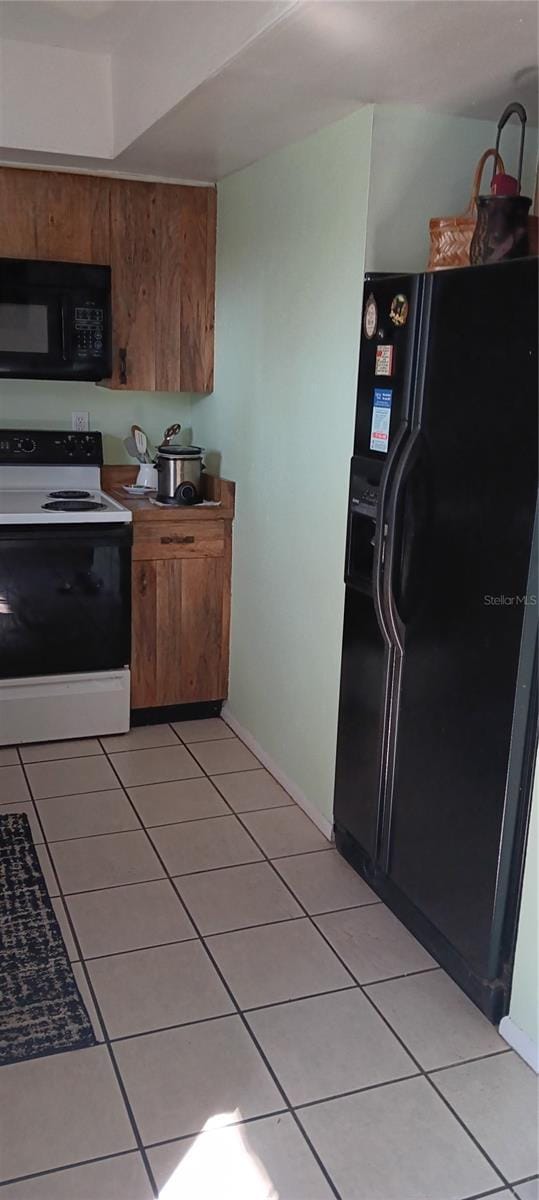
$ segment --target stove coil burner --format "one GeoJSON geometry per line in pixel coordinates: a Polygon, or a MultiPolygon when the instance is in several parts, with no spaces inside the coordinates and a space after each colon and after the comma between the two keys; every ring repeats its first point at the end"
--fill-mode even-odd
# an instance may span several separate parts
{"type": "Polygon", "coordinates": [[[80,512],[104,510],[108,507],[104,504],[96,501],[80,500],[57,500],[42,505],[43,510],[66,512],[80,512]]]}
{"type": "Polygon", "coordinates": [[[91,493],[86,490],[67,489],[65,490],[59,490],[51,491],[49,494],[51,499],[72,500],[91,499],[91,493]]]}

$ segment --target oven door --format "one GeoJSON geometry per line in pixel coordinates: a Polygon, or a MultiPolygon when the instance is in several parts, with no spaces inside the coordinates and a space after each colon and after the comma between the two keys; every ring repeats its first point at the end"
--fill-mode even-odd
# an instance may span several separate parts
{"type": "Polygon", "coordinates": [[[131,597],[130,570],[132,525],[89,525],[0,526],[0,678],[7,679],[114,670],[128,665],[130,660],[130,621],[131,597]]]}

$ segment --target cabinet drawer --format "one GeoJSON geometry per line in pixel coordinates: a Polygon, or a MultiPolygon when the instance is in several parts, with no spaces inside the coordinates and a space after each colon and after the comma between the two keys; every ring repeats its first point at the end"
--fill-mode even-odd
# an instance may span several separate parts
{"type": "Polygon", "coordinates": [[[163,521],[159,522],[135,522],[134,529],[133,560],[200,557],[221,557],[224,553],[224,521],[203,521],[177,522],[163,521]]]}

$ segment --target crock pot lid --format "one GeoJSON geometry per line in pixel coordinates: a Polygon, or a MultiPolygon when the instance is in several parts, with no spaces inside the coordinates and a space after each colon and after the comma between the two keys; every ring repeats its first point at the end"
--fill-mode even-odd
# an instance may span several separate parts
{"type": "Polygon", "coordinates": [[[204,448],[195,446],[167,445],[158,446],[158,453],[162,456],[167,456],[175,458],[192,458],[201,457],[204,453],[204,448]]]}

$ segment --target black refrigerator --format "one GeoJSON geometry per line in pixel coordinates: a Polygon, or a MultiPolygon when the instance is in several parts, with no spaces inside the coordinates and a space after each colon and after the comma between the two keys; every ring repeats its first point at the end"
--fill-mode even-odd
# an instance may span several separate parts
{"type": "Polygon", "coordinates": [[[345,576],[346,588],[334,811],[336,846],[493,1022],[507,1012],[537,729],[537,260],[530,259],[415,276],[366,276],[364,295],[354,453],[351,466],[345,576]]]}

